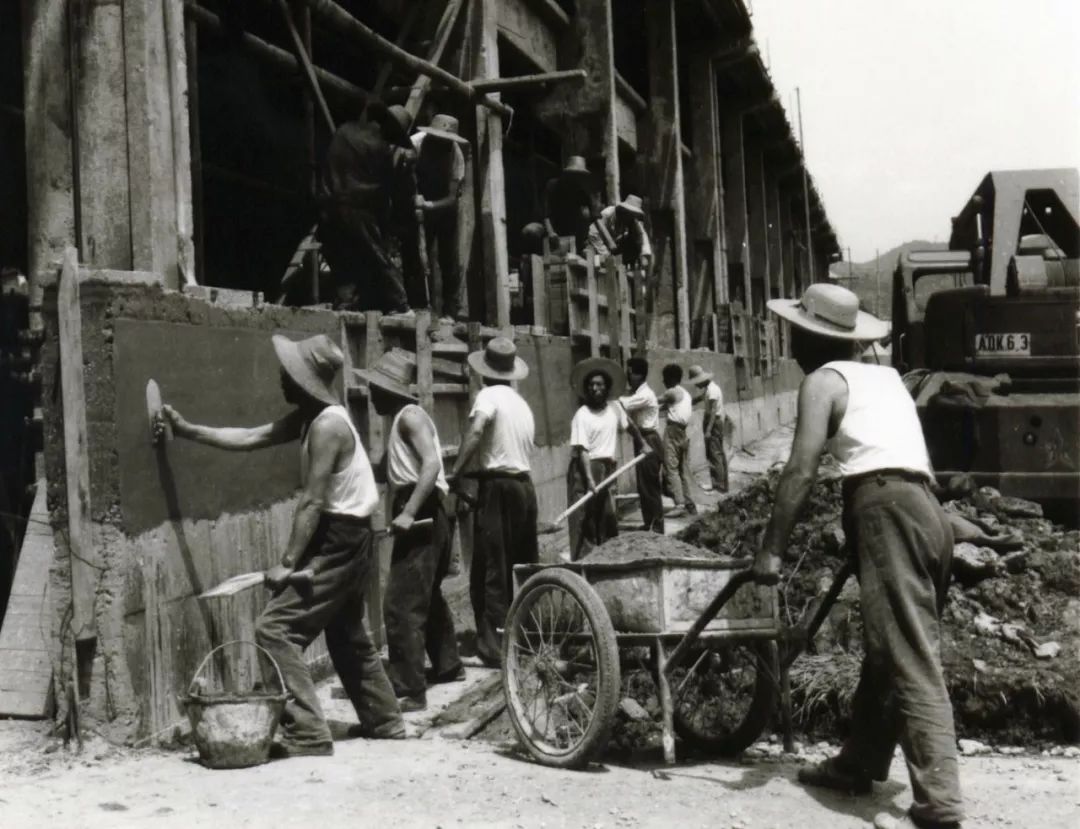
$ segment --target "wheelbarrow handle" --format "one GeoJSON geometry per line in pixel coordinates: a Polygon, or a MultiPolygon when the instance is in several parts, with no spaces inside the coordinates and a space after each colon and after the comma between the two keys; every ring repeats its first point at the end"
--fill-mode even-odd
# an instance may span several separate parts
{"type": "Polygon", "coordinates": [[[787,670],[798,656],[814,638],[847,582],[856,569],[852,559],[847,559],[839,569],[825,594],[814,600],[807,612],[811,620],[804,625],[800,624],[795,631],[795,635],[788,640],[787,649],[782,659],[781,668],[787,670]]]}
{"type": "Polygon", "coordinates": [[[680,640],[669,656],[663,671],[669,676],[679,666],[706,626],[713,620],[723,607],[735,594],[742,586],[755,580],[751,569],[746,569],[734,573],[731,578],[716,595],[707,607],[680,640]]]}

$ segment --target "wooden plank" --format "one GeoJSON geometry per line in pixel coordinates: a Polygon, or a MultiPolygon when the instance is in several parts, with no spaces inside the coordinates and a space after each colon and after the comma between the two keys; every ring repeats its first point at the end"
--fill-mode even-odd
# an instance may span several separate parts
{"type": "Polygon", "coordinates": [[[504,37],[533,62],[536,67],[545,72],[551,72],[558,68],[556,34],[528,0],[501,0],[496,4],[496,13],[498,33],[504,37]]]}
{"type": "Polygon", "coordinates": [[[78,262],[75,247],[65,249],[64,261],[57,297],[60,347],[60,361],[68,526],[68,542],[71,566],[73,613],[72,626],[76,639],[80,641],[95,638],[94,601],[100,562],[92,543],[90,517],[89,463],[86,417],[78,262]]]}
{"type": "Polygon", "coordinates": [[[462,363],[440,358],[433,357],[431,361],[433,377],[439,376],[452,378],[463,382],[467,380],[467,371],[466,366],[462,363]]]}
{"type": "Polygon", "coordinates": [[[548,299],[546,274],[543,257],[533,254],[529,254],[526,259],[529,268],[533,298],[533,324],[545,328],[549,327],[548,299]]]}
{"type": "MultiPolygon", "coordinates": [[[[445,50],[455,26],[460,11],[463,5],[463,0],[448,0],[436,30],[433,44],[427,55],[427,59],[433,64],[438,65],[441,61],[445,50]]],[[[405,106],[412,120],[415,121],[427,93],[431,86],[431,78],[426,75],[420,75],[413,86],[405,106]]],[[[421,3],[416,3],[414,8],[420,7],[421,3]]]]}
{"type": "Polygon", "coordinates": [[[430,336],[431,312],[427,310],[416,311],[416,320],[415,339],[416,345],[417,385],[419,404],[430,416],[434,416],[434,406],[432,353],[430,336]]]}
{"type": "Polygon", "coordinates": [[[585,272],[587,289],[589,298],[588,319],[588,326],[587,333],[590,339],[590,356],[599,356],[600,346],[599,315],[599,308],[597,298],[598,291],[595,270],[591,257],[586,262],[585,272]]]}

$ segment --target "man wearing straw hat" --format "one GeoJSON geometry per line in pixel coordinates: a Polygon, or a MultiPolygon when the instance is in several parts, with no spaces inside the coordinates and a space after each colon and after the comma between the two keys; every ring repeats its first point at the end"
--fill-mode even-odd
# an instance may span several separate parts
{"type": "Polygon", "coordinates": [[[509,338],[495,337],[481,350],[468,355],[468,364],[482,379],[484,386],[475,397],[454,469],[454,488],[460,485],[464,473],[479,480],[475,520],[474,548],[470,571],[470,594],[476,622],[478,655],[486,665],[494,667],[500,664],[501,640],[497,630],[503,626],[512,594],[512,566],[521,563],[535,563],[538,559],[537,528],[537,498],[531,478],[531,453],[534,447],[535,422],[527,403],[510,385],[528,375],[528,365],[516,354],[516,346],[509,338]]]}
{"type": "Polygon", "coordinates": [[[416,357],[412,353],[396,347],[383,355],[372,368],[358,372],[367,381],[373,405],[379,416],[394,417],[388,436],[385,457],[385,477],[391,488],[394,542],[385,606],[385,617],[389,654],[388,675],[403,712],[425,709],[427,680],[437,684],[465,678],[456,644],[453,617],[440,589],[451,559],[451,528],[445,504],[449,489],[443,467],[441,444],[433,420],[419,405],[412,389],[416,379],[416,357]],[[431,519],[431,527],[414,527],[416,520],[431,519]],[[425,651],[431,662],[431,672],[425,676],[424,663],[425,651]]]}
{"type": "Polygon", "coordinates": [[[170,422],[176,436],[227,450],[250,451],[300,439],[301,490],[289,539],[279,564],[266,572],[266,583],[275,591],[256,623],[256,639],[279,666],[290,698],[282,719],[282,740],[271,749],[274,757],[333,754],[331,733],[320,706],[311,674],[303,658],[303,651],[323,631],[331,659],[359,719],[358,734],[373,738],[404,738],[404,725],[393,690],[365,628],[363,598],[373,573],[371,516],[378,505],[378,495],[369,459],[336,388],[343,360],[341,350],[324,334],[296,342],[275,334],[271,340],[280,365],[282,395],[295,409],[277,421],[254,427],[212,427],[188,423],[172,406],[163,406],[162,416],[170,422]],[[309,568],[315,573],[309,586],[299,587],[288,582],[292,572],[309,568]]]}
{"type": "Polygon", "coordinates": [[[953,716],[939,657],[939,619],[949,581],[953,531],[931,489],[932,474],[926,446],[913,401],[894,368],[857,362],[862,348],[887,334],[889,325],[859,310],[856,294],[835,284],[813,284],[799,300],[770,299],[767,307],[792,324],[792,352],[806,374],[799,392],[797,424],[790,457],[778,485],[775,505],[752,569],[761,582],[776,583],[788,538],[812,487],[821,454],[827,450],[837,459],[843,478],[843,521],[849,547],[857,562],[865,651],[861,677],[853,700],[851,733],[837,756],[801,770],[798,778],[805,784],[858,793],[870,793],[873,780],[886,781],[897,743],[902,747],[915,799],[905,818],[896,825],[887,815],[879,815],[874,826],[955,827],[962,818],[953,716]]]}
{"type": "Polygon", "coordinates": [[[319,236],[323,255],[330,266],[337,288],[335,307],[396,313],[407,313],[410,309],[401,273],[387,251],[387,234],[394,195],[401,192],[402,177],[411,176],[412,147],[407,132],[411,119],[404,107],[373,102],[368,107],[368,120],[354,119],[340,125],[330,140],[319,181],[319,236]]]}
{"type": "Polygon", "coordinates": [[[626,381],[617,363],[605,358],[595,357],[579,361],[571,371],[571,386],[584,402],[573,416],[570,435],[571,457],[567,472],[567,503],[571,504],[590,491],[594,497],[577,513],[569,518],[570,555],[572,561],[581,558],[595,545],[599,545],[619,534],[613,487],[608,487],[605,492],[597,492],[596,485],[615,470],[620,434],[629,427],[626,412],[619,406],[609,402],[609,396],[622,394],[626,381]]]}
{"type": "MultiPolygon", "coordinates": [[[[429,252],[434,244],[438,251],[438,264],[442,285],[442,320],[451,323],[459,315],[461,308],[461,287],[458,238],[458,204],[461,184],[465,177],[465,159],[461,147],[469,142],[459,134],[459,119],[447,114],[435,114],[428,126],[419,128],[410,138],[417,155],[415,171],[417,184],[416,207],[423,211],[426,242],[429,252]]],[[[413,287],[423,278],[419,247],[421,241],[416,233],[416,225],[411,223],[415,235],[403,244],[402,253],[408,284],[413,287]]],[[[427,304],[425,291],[421,285],[410,290],[418,296],[409,298],[413,307],[422,307],[427,304]]],[[[428,284],[426,294],[432,290],[428,284]]]]}
{"type": "Polygon", "coordinates": [[[584,255],[590,226],[598,214],[599,205],[592,176],[583,156],[570,156],[564,168],[559,175],[548,182],[545,189],[545,227],[550,237],[574,237],[577,255],[584,255]]]}
{"type": "Polygon", "coordinates": [[[651,243],[644,222],[645,214],[641,197],[629,194],[619,203],[605,207],[600,213],[598,220],[590,225],[587,246],[593,253],[602,256],[618,254],[629,268],[641,268],[648,272],[653,258],[651,243]]]}
{"type": "Polygon", "coordinates": [[[688,370],[688,384],[703,390],[702,398],[703,406],[703,432],[707,462],[714,491],[724,493],[728,491],[728,468],[724,442],[725,417],[722,391],[711,374],[698,365],[692,365],[688,370]]]}

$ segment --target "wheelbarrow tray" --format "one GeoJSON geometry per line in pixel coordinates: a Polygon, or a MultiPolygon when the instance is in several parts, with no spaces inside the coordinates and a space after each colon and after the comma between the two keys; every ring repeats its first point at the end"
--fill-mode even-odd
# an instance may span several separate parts
{"type": "MultiPolygon", "coordinates": [[[[617,633],[679,633],[688,630],[734,573],[750,566],[750,559],[721,559],[674,557],[655,557],[625,562],[590,563],[585,561],[547,565],[518,565],[514,567],[515,591],[533,574],[547,567],[561,567],[581,575],[599,596],[617,633]]],[[[777,588],[749,583],[740,588],[704,632],[775,633],[779,626],[777,588]]]]}

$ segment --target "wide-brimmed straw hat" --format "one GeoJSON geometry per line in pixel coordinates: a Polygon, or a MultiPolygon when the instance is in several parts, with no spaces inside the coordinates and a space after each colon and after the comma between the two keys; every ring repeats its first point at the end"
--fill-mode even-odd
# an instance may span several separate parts
{"type": "Polygon", "coordinates": [[[693,385],[704,385],[713,379],[713,374],[706,371],[699,365],[693,365],[689,367],[687,374],[687,382],[693,385]]]}
{"type": "Polygon", "coordinates": [[[581,396],[585,393],[584,384],[587,378],[598,372],[604,374],[608,379],[608,397],[616,397],[622,394],[626,387],[626,380],[624,372],[617,363],[609,359],[601,357],[592,357],[580,361],[573,366],[570,379],[571,386],[575,393],[581,396]]]}
{"type": "Polygon", "coordinates": [[[340,403],[342,398],[335,389],[335,382],[344,360],[340,348],[325,335],[317,335],[298,342],[281,335],[273,335],[272,343],[281,367],[304,392],[316,400],[332,405],[340,403]]]}
{"type": "Polygon", "coordinates": [[[433,137],[461,144],[469,144],[468,140],[459,134],[459,122],[456,117],[446,114],[435,114],[428,126],[418,128],[418,132],[424,133],[433,137]]]}
{"type": "Polygon", "coordinates": [[[824,283],[814,283],[806,289],[801,299],[773,299],[766,302],[769,310],[802,329],[824,336],[855,341],[868,341],[880,339],[888,334],[890,329],[889,323],[859,309],[859,300],[855,293],[842,286],[824,283]]]}
{"type": "Polygon", "coordinates": [[[616,209],[630,214],[639,218],[644,218],[644,212],[642,198],[636,195],[628,195],[620,202],[616,204],[616,209]]]}
{"type": "Polygon", "coordinates": [[[395,347],[382,355],[373,367],[355,372],[370,385],[392,395],[414,402],[418,402],[418,396],[409,389],[416,379],[416,358],[414,354],[403,349],[395,347]]]}
{"type": "Polygon", "coordinates": [[[517,354],[516,346],[510,339],[503,337],[495,337],[488,342],[484,349],[468,354],[468,362],[471,368],[484,378],[510,381],[522,379],[528,375],[529,371],[528,365],[517,354]]]}
{"type": "Polygon", "coordinates": [[[565,173],[584,176],[591,176],[590,172],[587,167],[586,161],[584,157],[575,155],[569,157],[565,166],[562,172],[565,173]]]}

